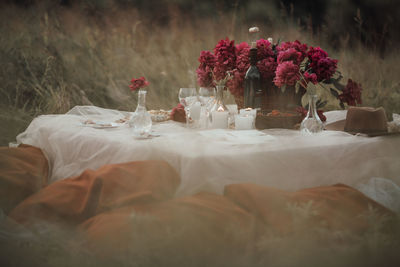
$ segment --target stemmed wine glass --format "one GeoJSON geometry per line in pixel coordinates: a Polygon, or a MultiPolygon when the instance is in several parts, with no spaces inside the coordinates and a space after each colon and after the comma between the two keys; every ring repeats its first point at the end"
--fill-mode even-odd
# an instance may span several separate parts
{"type": "Polygon", "coordinates": [[[215,101],[216,91],[214,87],[200,87],[199,90],[199,97],[201,104],[205,111],[205,118],[206,116],[205,124],[206,129],[208,126],[208,122],[210,114],[210,110],[215,101]]]}
{"type": "Polygon", "coordinates": [[[179,93],[179,99],[180,103],[184,106],[186,115],[186,124],[188,127],[189,119],[189,112],[190,106],[194,104],[197,100],[197,95],[196,88],[180,88],[179,93]]]}
{"type": "Polygon", "coordinates": [[[199,98],[202,105],[206,107],[206,109],[209,109],[209,107],[212,103],[215,98],[216,92],[215,93],[215,88],[211,87],[200,87],[199,90],[199,98]]]}

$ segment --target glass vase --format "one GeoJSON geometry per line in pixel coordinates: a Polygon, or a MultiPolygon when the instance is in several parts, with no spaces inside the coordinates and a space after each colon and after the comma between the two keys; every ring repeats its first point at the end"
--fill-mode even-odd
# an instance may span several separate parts
{"type": "Polygon", "coordinates": [[[306,116],[301,123],[301,124],[300,128],[301,132],[310,134],[322,132],[324,128],[324,124],[323,123],[319,117],[317,112],[316,103],[317,99],[317,95],[313,94],[309,96],[309,103],[308,112],[306,116]]]}
{"type": "Polygon", "coordinates": [[[143,90],[139,90],[138,95],[138,102],[137,107],[134,113],[133,114],[129,124],[131,126],[132,130],[134,136],[140,138],[145,138],[149,137],[152,125],[152,121],[151,116],[147,111],[145,104],[146,104],[146,97],[147,91],[143,90]]]}
{"type": "Polygon", "coordinates": [[[224,95],[223,96],[225,86],[216,86],[216,97],[214,103],[212,104],[210,109],[208,113],[208,122],[209,128],[221,128],[223,129],[228,128],[228,121],[229,111],[225,104],[223,99],[224,95]],[[226,124],[225,121],[225,116],[226,118],[226,124]]]}

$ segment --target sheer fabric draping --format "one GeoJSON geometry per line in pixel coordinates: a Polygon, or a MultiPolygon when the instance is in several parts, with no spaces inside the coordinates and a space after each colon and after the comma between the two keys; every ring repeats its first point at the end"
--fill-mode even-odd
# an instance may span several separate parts
{"type": "MultiPolygon", "coordinates": [[[[180,173],[182,182],[177,192],[177,196],[188,195],[201,191],[208,191],[222,193],[225,185],[236,183],[254,183],[289,190],[296,190],[309,187],[342,183],[360,188],[364,193],[373,194],[379,199],[384,191],[393,196],[399,192],[400,178],[400,136],[365,137],[348,134],[343,132],[327,131],[311,136],[302,135],[299,131],[278,129],[259,131],[209,130],[196,130],[184,128],[184,124],[171,121],[153,124],[154,135],[160,136],[142,140],[135,139],[127,125],[114,128],[97,129],[81,124],[88,119],[112,122],[127,116],[128,112],[100,108],[93,106],[76,106],[64,115],[45,115],[35,118],[26,130],[17,137],[18,142],[40,147],[48,158],[51,169],[50,174],[51,182],[79,174],[88,168],[96,169],[106,164],[153,159],[167,161],[180,173]],[[374,177],[379,177],[392,183],[391,189],[387,190],[388,184],[382,186],[369,180],[374,177]],[[373,187],[381,189],[367,189],[373,187]]],[[[333,111],[325,113],[329,122],[346,118],[344,111],[333,111]]],[[[396,198],[396,202],[388,205],[399,207],[400,198],[396,198]]],[[[387,204],[392,202],[384,200],[387,204]]]]}

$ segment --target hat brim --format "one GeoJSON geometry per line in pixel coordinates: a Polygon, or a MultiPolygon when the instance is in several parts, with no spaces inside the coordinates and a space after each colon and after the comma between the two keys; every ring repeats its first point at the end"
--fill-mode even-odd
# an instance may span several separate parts
{"type": "Polygon", "coordinates": [[[359,135],[364,135],[370,137],[382,136],[395,135],[399,135],[400,133],[400,132],[387,132],[389,131],[383,132],[382,131],[376,132],[362,132],[346,131],[344,130],[345,126],[346,120],[340,120],[326,125],[325,128],[325,130],[337,131],[341,131],[349,133],[354,135],[361,134],[359,135]]]}

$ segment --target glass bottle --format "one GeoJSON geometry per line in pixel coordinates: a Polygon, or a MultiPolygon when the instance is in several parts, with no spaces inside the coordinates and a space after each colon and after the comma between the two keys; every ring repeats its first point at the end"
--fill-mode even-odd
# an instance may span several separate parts
{"type": "Polygon", "coordinates": [[[228,128],[228,121],[229,111],[227,107],[225,105],[223,99],[223,95],[225,86],[218,86],[220,85],[216,86],[216,97],[213,104],[210,109],[208,113],[208,124],[210,128],[228,128]],[[226,113],[226,125],[221,123],[222,117],[218,116],[219,123],[218,121],[216,124],[215,120],[213,123],[213,113],[217,111],[217,115],[225,115],[226,113]]]}
{"type": "Polygon", "coordinates": [[[147,111],[145,104],[147,91],[143,90],[139,90],[138,95],[138,104],[136,109],[132,116],[131,120],[130,120],[129,124],[132,128],[133,135],[136,137],[141,137],[145,138],[149,136],[151,131],[152,123],[151,116],[147,111]]]}
{"type": "Polygon", "coordinates": [[[263,100],[264,92],[261,85],[261,76],[259,71],[257,67],[257,51],[256,42],[253,42],[250,51],[250,66],[245,75],[244,90],[244,108],[261,108],[262,100],[263,100]]]}
{"type": "Polygon", "coordinates": [[[313,94],[309,94],[309,107],[308,112],[306,116],[301,123],[300,130],[305,133],[311,134],[316,133],[323,131],[324,127],[323,123],[319,117],[317,112],[316,103],[317,99],[317,95],[313,94]]]}

